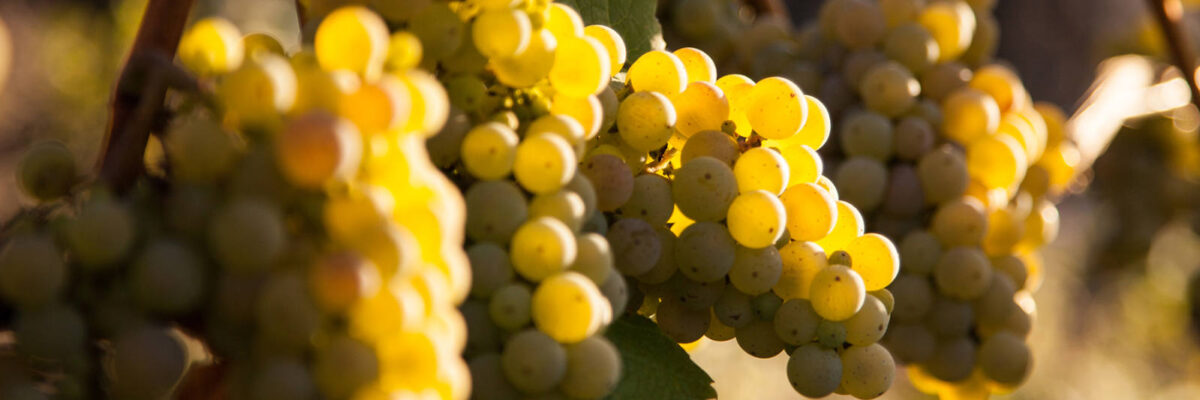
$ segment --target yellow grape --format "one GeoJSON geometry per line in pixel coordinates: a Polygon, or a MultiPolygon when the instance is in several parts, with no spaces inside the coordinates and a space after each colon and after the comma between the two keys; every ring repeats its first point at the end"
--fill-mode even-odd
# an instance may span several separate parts
{"type": "Polygon", "coordinates": [[[839,199],[839,193],[831,179],[826,176],[822,175],[817,180],[816,185],[821,188],[828,192],[835,201],[839,199]]]}
{"type": "Polygon", "coordinates": [[[729,119],[735,123],[738,135],[745,137],[749,137],[751,132],[751,126],[746,114],[749,104],[750,95],[755,84],[753,80],[743,75],[737,74],[724,75],[716,81],[716,85],[724,92],[730,106],[729,119]]]}
{"type": "Polygon", "coordinates": [[[1023,234],[1017,246],[1022,252],[1031,252],[1035,249],[1039,248],[1046,244],[1053,242],[1057,238],[1060,223],[1059,214],[1053,203],[1043,199],[1038,202],[1028,216],[1026,217],[1022,231],[1023,234]]]}
{"type": "Polygon", "coordinates": [[[528,280],[536,282],[555,275],[563,271],[573,263],[577,253],[576,242],[574,236],[568,227],[560,221],[549,217],[539,217],[530,220],[519,227],[513,235],[510,245],[510,257],[515,271],[528,280]]]}
{"type": "Polygon", "coordinates": [[[281,43],[274,37],[265,33],[255,33],[246,35],[242,39],[242,46],[244,49],[244,58],[250,58],[255,57],[260,53],[268,53],[286,57],[287,55],[281,43]]]}
{"type": "Polygon", "coordinates": [[[369,260],[356,252],[344,251],[325,255],[318,259],[308,270],[309,289],[317,306],[330,311],[340,311],[348,309],[360,300],[374,296],[381,289],[382,281],[378,268],[369,260]]]}
{"type": "Polygon", "coordinates": [[[873,291],[885,288],[895,279],[900,270],[900,259],[897,249],[889,239],[876,233],[868,233],[853,240],[846,246],[845,251],[850,254],[851,262],[850,268],[859,274],[867,291],[873,291]]]}
{"type": "Polygon", "coordinates": [[[757,147],[742,153],[735,162],[733,170],[741,193],[757,190],[763,190],[777,196],[783,192],[789,185],[790,167],[785,158],[776,150],[763,147],[757,147]]]}
{"type": "Polygon", "coordinates": [[[514,163],[519,139],[516,133],[503,124],[491,122],[477,126],[467,133],[463,140],[461,151],[461,159],[468,172],[477,178],[485,180],[499,179],[507,176],[512,170],[514,163]]]}
{"type": "Polygon", "coordinates": [[[584,28],[584,35],[595,39],[602,44],[608,54],[610,63],[610,73],[614,75],[620,72],[623,68],[627,58],[627,50],[623,39],[618,32],[607,26],[601,25],[590,25],[584,28]]]}
{"type": "MultiPolygon", "coordinates": [[[[600,107],[599,129],[597,132],[609,132],[616,122],[619,105],[619,101],[615,91],[610,84],[597,96],[600,107]]],[[[595,134],[590,135],[594,138],[595,134]]]]}
{"type": "Polygon", "coordinates": [[[531,309],[533,322],[538,329],[560,343],[568,344],[577,343],[593,335],[601,327],[603,310],[609,307],[596,285],[585,276],[577,272],[567,271],[542,280],[533,293],[531,309]]]}
{"type": "Polygon", "coordinates": [[[819,149],[824,145],[830,136],[831,125],[831,119],[828,111],[824,104],[818,99],[810,95],[805,95],[808,109],[808,117],[803,127],[800,132],[790,138],[782,141],[788,145],[802,144],[808,146],[813,149],[819,149]]]}
{"type": "Polygon", "coordinates": [[[1007,112],[1011,110],[1018,110],[1028,107],[1024,102],[1028,96],[1019,78],[1014,71],[1000,64],[991,64],[976,69],[972,78],[968,83],[969,86],[989,94],[996,102],[1001,112],[1007,112]]]}
{"type": "Polygon", "coordinates": [[[577,159],[583,156],[585,136],[585,132],[583,126],[572,117],[564,115],[549,114],[539,118],[528,125],[526,129],[525,136],[530,137],[545,133],[557,135],[564,139],[574,149],[577,159]]]}
{"type": "Polygon", "coordinates": [[[241,65],[245,51],[240,32],[235,25],[222,18],[213,17],[203,19],[195,23],[185,32],[180,41],[177,53],[178,57],[185,67],[198,75],[205,76],[227,73],[235,70],[241,65]]]}
{"type": "Polygon", "coordinates": [[[814,242],[830,252],[844,250],[854,240],[864,234],[865,229],[865,225],[864,219],[858,209],[846,201],[837,200],[837,218],[833,230],[823,238],[814,242]]]}
{"type": "Polygon", "coordinates": [[[392,280],[374,295],[356,302],[347,313],[350,324],[348,328],[351,335],[358,339],[368,342],[378,342],[395,336],[397,332],[414,331],[420,326],[424,319],[426,306],[421,296],[411,284],[400,280],[392,280]]]}
{"type": "Polygon", "coordinates": [[[988,94],[973,88],[965,87],[957,90],[950,94],[942,103],[943,114],[944,118],[942,128],[943,135],[949,139],[954,140],[963,145],[971,144],[974,140],[994,133],[999,125],[1001,116],[999,107],[994,100],[988,94]]]}
{"type": "Polygon", "coordinates": [[[977,199],[966,196],[943,203],[934,213],[930,226],[932,232],[945,246],[976,246],[980,244],[987,230],[987,217],[984,205],[977,199]]]}
{"type": "Polygon", "coordinates": [[[1019,184],[1025,173],[1027,166],[1025,155],[1020,146],[1015,140],[1007,136],[992,136],[976,140],[968,146],[966,156],[967,168],[972,178],[977,179],[988,189],[1007,189],[1019,184]]]}
{"type": "Polygon", "coordinates": [[[419,38],[407,31],[397,31],[392,33],[389,39],[385,67],[390,71],[404,70],[416,67],[419,65],[423,56],[423,48],[419,38]]]}
{"type": "Polygon", "coordinates": [[[726,221],[730,234],[737,243],[745,247],[755,249],[773,246],[778,241],[784,230],[787,218],[782,204],[776,195],[762,190],[743,191],[734,199],[729,208],[726,221]]]}
{"type": "Polygon", "coordinates": [[[446,91],[439,81],[433,76],[421,70],[414,69],[406,71],[399,76],[405,83],[412,101],[412,107],[409,119],[404,128],[405,131],[417,133],[426,138],[434,135],[441,131],[449,116],[450,105],[446,91]]]}
{"type": "Polygon", "coordinates": [[[862,278],[853,270],[846,266],[840,265],[830,265],[813,276],[809,299],[814,309],[823,319],[831,321],[844,321],[857,313],[865,301],[866,291],[862,278]]]}
{"type": "Polygon", "coordinates": [[[635,91],[657,91],[669,97],[683,92],[687,84],[687,74],[684,66],[676,55],[662,50],[652,50],[639,57],[630,67],[627,73],[627,81],[635,91]]]}
{"type": "Polygon", "coordinates": [[[711,83],[715,83],[716,79],[716,67],[712,59],[704,51],[690,47],[685,47],[674,51],[673,54],[678,57],[684,66],[689,83],[700,81],[711,83]]]}
{"type": "Polygon", "coordinates": [[[412,102],[408,86],[401,80],[391,75],[387,75],[375,82],[363,84],[356,90],[346,94],[341,100],[338,113],[353,123],[359,131],[368,136],[381,133],[392,128],[407,125],[412,102]]]}
{"type": "Polygon", "coordinates": [[[822,159],[813,148],[803,144],[791,144],[779,149],[781,154],[789,167],[788,182],[789,185],[800,183],[816,183],[823,173],[824,164],[822,159]]]}
{"type": "Polygon", "coordinates": [[[730,107],[727,99],[722,91],[711,83],[704,81],[696,81],[688,84],[683,92],[671,97],[671,101],[674,105],[678,118],[675,129],[685,137],[690,137],[697,132],[705,130],[719,130],[721,126],[729,117],[730,107]]]}
{"type": "Polygon", "coordinates": [[[770,77],[757,82],[750,94],[749,103],[746,111],[748,119],[754,131],[766,139],[781,140],[789,138],[800,132],[806,122],[808,113],[807,101],[799,87],[787,79],[776,77],[770,77]]]}
{"type": "Polygon", "coordinates": [[[976,23],[975,14],[968,5],[962,2],[935,2],[925,7],[919,15],[917,21],[929,31],[937,43],[940,50],[938,62],[944,62],[956,59],[970,46],[975,30],[976,23]]]}
{"type": "Polygon", "coordinates": [[[555,60],[549,72],[549,79],[552,86],[559,92],[570,96],[581,97],[597,94],[605,87],[611,77],[610,64],[607,52],[598,40],[584,36],[560,38],[554,58],[555,60]]]}
{"type": "Polygon", "coordinates": [[[532,32],[532,26],[527,13],[513,9],[496,9],[483,12],[476,16],[471,25],[473,43],[480,53],[488,58],[511,57],[523,51],[528,46],[532,32]]]}
{"type": "Polygon", "coordinates": [[[1012,253],[1015,247],[1022,238],[1025,222],[1013,209],[1002,207],[991,211],[988,216],[988,229],[982,242],[982,248],[989,257],[996,257],[1012,253]]]}
{"type": "Polygon", "coordinates": [[[1066,137],[1064,128],[1067,118],[1063,111],[1056,105],[1048,102],[1036,102],[1033,107],[1036,113],[1042,120],[1042,124],[1046,129],[1046,140],[1047,146],[1054,144],[1063,142],[1066,137]]]}
{"type": "Polygon", "coordinates": [[[1015,140],[1025,155],[1027,160],[1038,160],[1044,149],[1040,148],[1041,141],[1036,135],[1035,128],[1026,119],[1015,113],[1007,113],[1003,117],[997,131],[997,136],[1007,136],[1015,140]]]}
{"type": "Polygon", "coordinates": [[[1051,187],[1056,191],[1063,191],[1070,183],[1074,179],[1076,170],[1080,161],[1080,154],[1077,148],[1071,142],[1064,142],[1047,150],[1037,164],[1049,172],[1051,187]]]}
{"type": "Polygon", "coordinates": [[[513,169],[517,181],[527,190],[536,194],[552,193],[558,191],[571,179],[575,172],[577,160],[571,145],[560,136],[551,134],[542,134],[525,138],[517,147],[513,169]]]}
{"type": "Polygon", "coordinates": [[[780,197],[787,213],[787,229],[792,240],[813,241],[826,237],[833,229],[837,219],[837,208],[834,198],[825,190],[813,183],[800,183],[787,188],[780,197]]]}
{"type": "Polygon", "coordinates": [[[482,9],[487,10],[506,9],[517,5],[521,2],[518,0],[475,0],[470,2],[477,5],[482,9]]]}
{"type": "MultiPolygon", "coordinates": [[[[289,112],[291,116],[299,115],[318,110],[333,113],[338,112],[345,97],[360,87],[360,82],[356,75],[345,70],[335,71],[325,71],[314,65],[307,65],[293,61],[297,82],[297,91],[295,101],[289,112]]],[[[407,91],[404,95],[407,99],[407,91]]]]}
{"type": "Polygon", "coordinates": [[[621,139],[631,147],[640,151],[647,152],[658,149],[665,145],[674,132],[677,118],[676,109],[668,98],[658,92],[636,92],[631,94],[621,102],[618,110],[616,123],[621,139]]]}
{"type": "Polygon", "coordinates": [[[314,46],[317,58],[322,68],[329,70],[346,69],[371,79],[377,76],[381,71],[388,52],[390,33],[384,20],[368,8],[360,6],[347,6],[335,10],[324,18],[317,30],[314,41],[314,46]]]}
{"type": "Polygon", "coordinates": [[[240,126],[244,128],[273,130],[280,122],[280,113],[288,110],[294,105],[297,89],[296,75],[288,62],[279,56],[265,54],[251,62],[245,63],[237,70],[226,76],[220,83],[217,89],[217,95],[225,107],[225,115],[226,121],[240,126]]]}
{"type": "MultiPolygon", "coordinates": [[[[582,97],[573,97],[559,93],[554,95],[551,104],[550,113],[573,117],[584,129],[584,140],[589,140],[597,136],[602,129],[603,120],[608,117],[602,107],[601,101],[595,94],[582,97]]],[[[611,113],[616,114],[615,110],[611,113]]]]}
{"type": "Polygon", "coordinates": [[[559,42],[549,30],[543,29],[534,32],[525,50],[511,57],[492,59],[490,65],[498,80],[505,85],[517,88],[526,88],[536,84],[548,75],[555,60],[555,51],[559,42]]]}
{"type": "Polygon", "coordinates": [[[569,6],[559,3],[551,3],[548,8],[548,16],[545,23],[545,28],[553,34],[559,41],[569,38],[582,36],[584,32],[584,28],[582,19],[578,12],[569,6]]]}
{"type": "Polygon", "coordinates": [[[291,121],[275,141],[275,149],[280,171],[291,183],[304,188],[317,189],[331,180],[344,181],[353,177],[359,167],[362,156],[362,136],[348,121],[325,113],[321,112],[305,115],[291,121]]]}

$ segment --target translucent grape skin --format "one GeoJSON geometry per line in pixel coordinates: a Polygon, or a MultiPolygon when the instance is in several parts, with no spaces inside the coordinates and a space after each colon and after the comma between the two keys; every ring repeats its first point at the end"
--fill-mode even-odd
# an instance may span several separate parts
{"type": "Polygon", "coordinates": [[[699,157],[684,164],[684,166],[675,172],[675,178],[672,184],[672,194],[680,211],[689,217],[697,221],[718,221],[725,218],[730,205],[738,193],[737,182],[733,172],[728,165],[714,158],[708,157],[699,157]]]}
{"type": "Polygon", "coordinates": [[[851,317],[860,310],[865,299],[866,293],[860,276],[848,267],[839,265],[830,265],[816,274],[813,278],[810,296],[814,309],[822,318],[832,321],[843,321],[851,317]]]}
{"type": "Polygon", "coordinates": [[[739,190],[743,193],[756,190],[763,190],[777,196],[789,186],[790,168],[787,161],[780,152],[768,148],[758,147],[743,152],[734,164],[734,173],[738,183],[739,190]]]}
{"type": "Polygon", "coordinates": [[[799,87],[790,81],[779,77],[770,77],[757,82],[751,92],[747,112],[747,116],[752,127],[757,133],[767,139],[780,140],[789,138],[800,132],[808,117],[808,110],[807,101],[799,87]]]}
{"type": "Polygon", "coordinates": [[[807,241],[812,241],[820,239],[828,235],[834,228],[837,218],[837,210],[835,200],[829,193],[816,184],[808,183],[800,183],[790,187],[780,196],[780,200],[784,206],[787,216],[787,230],[794,240],[807,241]]]}
{"type": "Polygon", "coordinates": [[[667,97],[657,92],[637,92],[631,94],[622,101],[618,110],[616,123],[620,134],[625,143],[638,150],[646,152],[658,149],[665,145],[674,131],[677,119],[676,109],[667,97]]]}
{"type": "Polygon", "coordinates": [[[772,246],[781,237],[787,221],[784,206],[776,196],[766,191],[756,190],[739,194],[730,205],[726,220],[727,227],[734,240],[743,246],[756,249],[772,246]]]}
{"type": "Polygon", "coordinates": [[[485,123],[471,129],[463,139],[461,157],[464,165],[473,176],[486,180],[503,178],[511,172],[515,159],[516,150],[519,140],[515,132],[500,123],[485,123]]]}
{"type": "Polygon", "coordinates": [[[574,262],[577,252],[574,236],[568,227],[559,220],[547,217],[540,217],[528,221],[519,227],[513,235],[510,247],[510,257],[515,270],[522,276],[532,281],[539,281],[564,270],[574,262]]]}
{"type": "Polygon", "coordinates": [[[669,96],[683,92],[687,82],[687,72],[679,58],[673,54],[662,50],[652,50],[639,57],[628,69],[627,78],[635,91],[654,91],[669,96]]]}
{"type": "Polygon", "coordinates": [[[780,279],[773,289],[774,293],[785,299],[792,299],[796,298],[805,299],[810,298],[810,291],[815,275],[827,267],[827,257],[821,247],[811,242],[801,241],[793,241],[780,249],[783,266],[780,279]]]}
{"type": "Polygon", "coordinates": [[[574,175],[577,162],[573,148],[567,141],[560,136],[549,134],[542,134],[525,138],[517,147],[516,154],[514,160],[513,173],[520,185],[532,192],[540,194],[554,192],[562,188],[574,175]]]}
{"type": "Polygon", "coordinates": [[[593,335],[604,320],[602,315],[608,311],[609,304],[599,300],[602,296],[597,287],[591,280],[579,273],[569,271],[544,279],[534,291],[531,299],[532,319],[539,330],[561,343],[568,344],[577,343],[593,335]]]}

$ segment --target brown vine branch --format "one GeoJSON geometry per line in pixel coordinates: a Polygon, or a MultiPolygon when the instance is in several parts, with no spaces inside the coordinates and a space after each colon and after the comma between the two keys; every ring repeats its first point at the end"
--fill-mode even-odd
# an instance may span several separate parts
{"type": "Polygon", "coordinates": [[[143,155],[153,122],[153,117],[161,107],[167,90],[166,78],[155,65],[155,58],[170,60],[174,57],[176,50],[194,0],[150,0],[147,5],[135,41],[116,85],[111,103],[111,113],[101,156],[98,161],[99,179],[116,191],[122,192],[129,188],[143,171],[143,155]]]}
{"type": "Polygon", "coordinates": [[[1155,17],[1167,42],[1168,48],[1176,65],[1180,70],[1191,91],[1192,103],[1200,109],[1200,89],[1197,85],[1196,78],[1196,57],[1187,39],[1183,18],[1183,6],[1180,0],[1147,0],[1152,13],[1155,17]]]}

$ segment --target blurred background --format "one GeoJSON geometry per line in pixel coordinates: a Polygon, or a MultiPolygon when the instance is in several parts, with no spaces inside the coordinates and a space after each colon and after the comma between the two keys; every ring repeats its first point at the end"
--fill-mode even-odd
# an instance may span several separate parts
{"type": "MultiPolygon", "coordinates": [[[[1200,265],[1200,189],[1200,146],[1196,138],[1200,112],[1187,108],[1128,122],[1087,177],[1088,187],[1062,200],[1062,229],[1057,241],[1043,251],[1045,282],[1035,296],[1038,306],[1033,333],[1034,370],[1028,383],[1006,399],[1200,399],[1200,349],[1193,305],[1198,292],[1194,277],[1200,265]]],[[[0,219],[6,219],[27,201],[19,197],[12,172],[19,154],[34,141],[52,138],[64,141],[84,165],[93,165],[104,132],[112,86],[136,29],[145,0],[0,0],[0,58],[5,52],[6,36],[14,62],[6,73],[0,63],[0,219]]],[[[1115,55],[1137,53],[1165,61],[1161,36],[1141,0],[1000,0],[995,12],[1001,27],[999,58],[1015,66],[1035,100],[1051,101],[1071,113],[1094,80],[1098,62],[1115,55]]],[[[750,359],[735,344],[706,342],[693,351],[693,358],[713,376],[721,399],[767,399],[796,397],[785,379],[785,355],[768,360],[750,359]]],[[[299,29],[291,0],[198,0],[192,19],[221,14],[247,33],[264,32],[279,38],[291,50],[299,45],[299,29]]],[[[793,23],[798,27],[815,19],[821,0],[787,0],[786,5],[793,23]]],[[[926,398],[901,379],[884,398],[926,398]]],[[[1191,43],[1200,44],[1200,8],[1189,4],[1191,43]]]]}

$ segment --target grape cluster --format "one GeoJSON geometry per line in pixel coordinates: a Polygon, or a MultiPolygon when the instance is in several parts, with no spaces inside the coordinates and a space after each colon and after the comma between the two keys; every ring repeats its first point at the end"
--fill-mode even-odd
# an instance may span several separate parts
{"type": "Polygon", "coordinates": [[[450,105],[443,87],[414,64],[385,64],[390,58],[412,55],[417,46],[389,49],[388,25],[376,13],[361,7],[336,8],[316,26],[314,45],[288,56],[274,38],[260,34],[244,36],[225,19],[203,19],[188,28],[179,46],[179,61],[212,93],[172,92],[171,122],[146,151],[148,173],[138,178],[131,192],[117,195],[99,184],[87,185],[74,164],[72,153],[59,143],[36,144],[24,157],[18,169],[18,183],[40,205],[16,217],[0,251],[0,305],[14,308],[16,356],[0,360],[23,383],[6,387],[0,398],[45,398],[38,390],[53,387],[55,398],[174,398],[179,390],[213,390],[217,396],[254,399],[380,399],[420,395],[422,398],[467,399],[472,384],[467,363],[459,355],[466,344],[467,326],[456,306],[466,298],[472,286],[467,254],[462,249],[466,215],[462,196],[429,160],[425,139],[443,129],[450,105]],[[186,370],[218,371],[183,380],[186,370]],[[217,387],[206,385],[203,376],[221,377],[217,387]]]}

